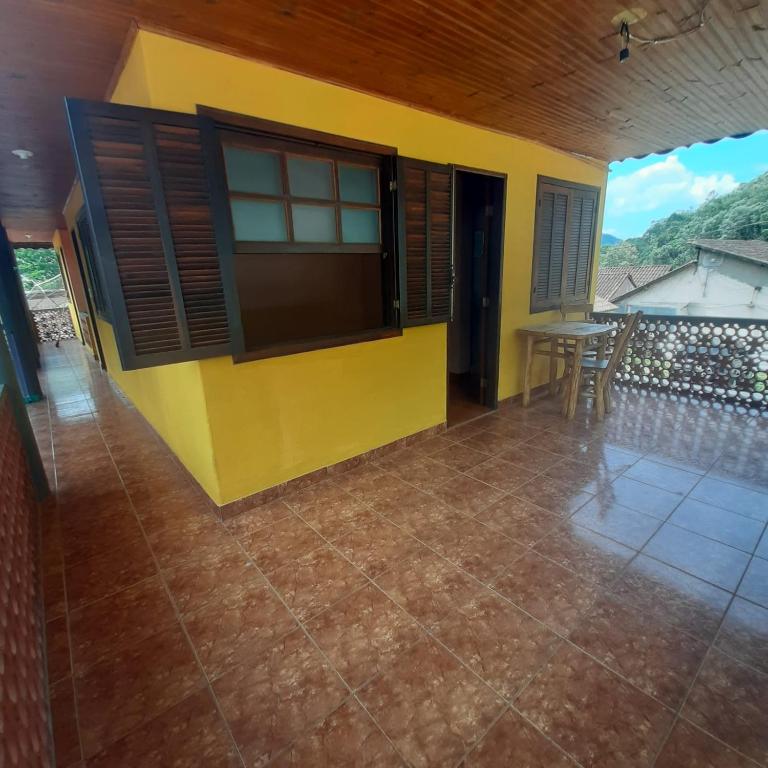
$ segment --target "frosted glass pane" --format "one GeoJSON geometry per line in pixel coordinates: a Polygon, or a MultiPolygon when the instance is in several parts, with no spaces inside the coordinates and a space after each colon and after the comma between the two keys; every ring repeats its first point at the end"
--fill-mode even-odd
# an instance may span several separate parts
{"type": "Polygon", "coordinates": [[[290,195],[298,197],[329,199],[333,199],[332,164],[328,161],[297,157],[287,157],[290,195]]]}
{"type": "Polygon", "coordinates": [[[336,242],[336,220],[334,207],[294,204],[292,210],[294,237],[295,242],[336,242]]]}
{"type": "Polygon", "coordinates": [[[342,230],[342,238],[344,243],[379,243],[379,219],[378,210],[342,208],[341,214],[342,230]]]}
{"type": "Polygon", "coordinates": [[[230,200],[231,209],[234,229],[235,239],[241,241],[252,241],[283,242],[287,240],[287,234],[284,205],[280,202],[245,200],[230,200]]]}
{"type": "Polygon", "coordinates": [[[340,164],[339,172],[340,200],[348,202],[367,203],[376,204],[378,200],[377,190],[378,182],[378,174],[376,169],[340,164]]]}
{"type": "Polygon", "coordinates": [[[255,151],[225,146],[224,151],[228,186],[231,191],[248,192],[272,195],[282,195],[282,183],[278,155],[270,152],[255,151]]]}

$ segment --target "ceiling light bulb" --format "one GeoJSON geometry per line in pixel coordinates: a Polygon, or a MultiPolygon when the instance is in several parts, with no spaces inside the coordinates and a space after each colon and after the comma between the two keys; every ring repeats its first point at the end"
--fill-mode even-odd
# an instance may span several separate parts
{"type": "Polygon", "coordinates": [[[34,153],[27,149],[15,149],[11,151],[15,156],[22,160],[27,160],[33,157],[34,153]]]}
{"type": "Polygon", "coordinates": [[[25,233],[25,235],[24,235],[26,239],[31,240],[32,236],[30,233],[25,233]]]}

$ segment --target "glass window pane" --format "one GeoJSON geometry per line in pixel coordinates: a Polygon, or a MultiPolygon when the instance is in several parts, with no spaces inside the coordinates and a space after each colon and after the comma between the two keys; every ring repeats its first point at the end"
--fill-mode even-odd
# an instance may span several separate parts
{"type": "Polygon", "coordinates": [[[332,162],[301,157],[287,157],[290,194],[297,197],[325,199],[333,199],[332,168],[332,162]]]}
{"type": "Polygon", "coordinates": [[[340,164],[339,171],[340,200],[348,202],[367,203],[376,204],[378,200],[377,190],[378,184],[378,173],[376,169],[340,164]]]}
{"type": "Polygon", "coordinates": [[[378,210],[346,208],[341,208],[342,238],[344,243],[379,243],[380,239],[379,232],[379,219],[378,210]]]}
{"type": "Polygon", "coordinates": [[[298,242],[336,242],[336,223],[335,208],[327,206],[293,204],[292,209],[294,240],[298,242]]]}
{"type": "Polygon", "coordinates": [[[235,239],[241,241],[252,241],[283,242],[287,240],[287,233],[284,206],[282,202],[245,200],[230,200],[235,239]]]}
{"type": "Polygon", "coordinates": [[[224,146],[224,153],[228,186],[231,191],[250,192],[271,195],[282,195],[282,182],[279,161],[279,155],[271,152],[255,151],[234,147],[224,146]]]}

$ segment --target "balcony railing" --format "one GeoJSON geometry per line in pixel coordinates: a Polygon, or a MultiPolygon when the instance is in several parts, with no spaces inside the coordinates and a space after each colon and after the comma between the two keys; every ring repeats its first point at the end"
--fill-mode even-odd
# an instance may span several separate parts
{"type": "MultiPolygon", "coordinates": [[[[644,315],[634,333],[626,353],[616,372],[617,383],[736,405],[755,411],[768,411],[768,320],[658,315],[644,315]]],[[[597,322],[616,322],[622,316],[610,313],[593,313],[597,322]]]]}

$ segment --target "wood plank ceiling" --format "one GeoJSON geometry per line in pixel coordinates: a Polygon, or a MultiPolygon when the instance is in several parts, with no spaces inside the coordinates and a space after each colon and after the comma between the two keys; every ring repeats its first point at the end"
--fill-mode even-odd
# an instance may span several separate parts
{"type": "MultiPolygon", "coordinates": [[[[2,30],[0,71],[0,217],[12,240],[46,240],[56,225],[74,174],[61,101],[66,96],[102,99],[132,21],[314,76],[573,152],[605,160],[623,158],[768,127],[768,0],[710,0],[702,30],[667,45],[633,46],[630,60],[619,65],[615,17],[626,9],[623,3],[601,0],[299,0],[0,0],[2,30]],[[14,148],[32,149],[35,157],[23,162],[10,153],[14,148]]],[[[631,27],[634,34],[657,38],[696,24],[702,0],[632,0],[631,10],[644,19],[631,27]]]]}

